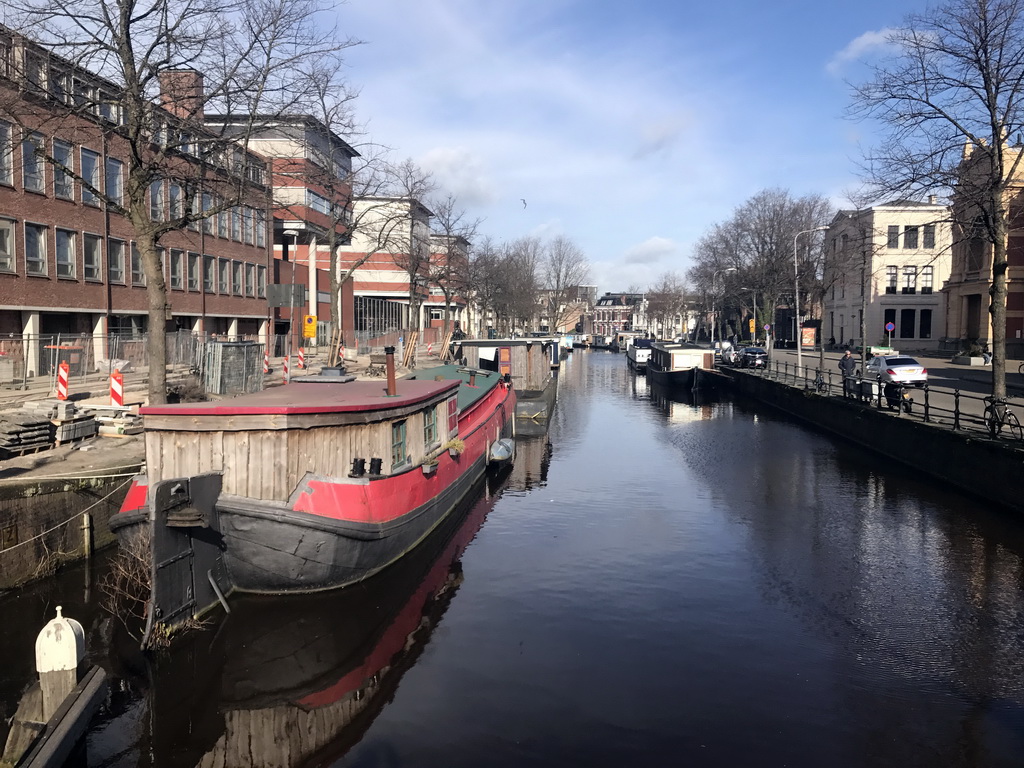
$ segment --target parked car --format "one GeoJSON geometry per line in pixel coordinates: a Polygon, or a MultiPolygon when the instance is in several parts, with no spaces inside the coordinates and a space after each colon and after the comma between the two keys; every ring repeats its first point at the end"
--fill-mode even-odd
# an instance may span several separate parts
{"type": "Polygon", "coordinates": [[[716,361],[720,360],[724,350],[733,348],[731,341],[715,341],[712,346],[716,361]]]}
{"type": "Polygon", "coordinates": [[[873,380],[879,379],[884,383],[897,383],[922,387],[926,384],[928,377],[927,369],[914,358],[904,355],[894,356],[876,356],[869,361],[866,367],[865,377],[873,380]]]}
{"type": "Polygon", "coordinates": [[[761,368],[767,367],[768,355],[765,349],[758,347],[746,347],[741,349],[738,355],[738,363],[740,367],[761,368]]]}
{"type": "Polygon", "coordinates": [[[734,366],[738,364],[740,351],[736,348],[731,346],[724,349],[721,353],[721,360],[722,364],[730,365],[734,366]]]}

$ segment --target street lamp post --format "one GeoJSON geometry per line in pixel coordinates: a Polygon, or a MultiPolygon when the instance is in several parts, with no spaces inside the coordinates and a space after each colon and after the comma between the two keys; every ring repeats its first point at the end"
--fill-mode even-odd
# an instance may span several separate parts
{"type": "Polygon", "coordinates": [[[292,241],[291,252],[288,257],[291,262],[291,289],[289,303],[290,308],[288,340],[286,354],[289,359],[289,379],[290,377],[290,359],[293,347],[296,327],[295,320],[295,303],[297,243],[300,232],[294,229],[285,229],[282,234],[287,238],[290,237],[292,241]]]}
{"type": "Polygon", "coordinates": [[[793,260],[794,260],[794,306],[795,330],[797,354],[797,376],[799,376],[802,369],[802,345],[801,330],[799,320],[799,275],[798,262],[797,241],[800,235],[828,230],[828,226],[820,226],[811,229],[798,232],[794,235],[793,260]]]}
{"type": "Polygon", "coordinates": [[[714,345],[716,334],[718,337],[717,341],[721,341],[721,335],[718,326],[717,316],[715,308],[715,301],[717,294],[717,278],[719,274],[737,272],[737,267],[728,267],[713,271],[712,286],[712,320],[713,324],[712,343],[712,349],[714,349],[714,345]]]}

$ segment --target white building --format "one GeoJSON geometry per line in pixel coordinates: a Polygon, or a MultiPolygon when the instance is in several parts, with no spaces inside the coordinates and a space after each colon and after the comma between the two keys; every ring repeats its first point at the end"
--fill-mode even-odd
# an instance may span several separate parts
{"type": "Polygon", "coordinates": [[[926,203],[902,200],[863,209],[840,211],[829,225],[825,241],[828,252],[826,262],[822,333],[824,339],[834,338],[837,344],[861,342],[861,312],[865,320],[865,335],[868,345],[885,344],[891,337],[885,326],[892,323],[891,342],[896,349],[924,351],[938,349],[945,322],[945,306],[941,289],[951,272],[951,227],[949,206],[937,204],[933,195],[926,203]]]}

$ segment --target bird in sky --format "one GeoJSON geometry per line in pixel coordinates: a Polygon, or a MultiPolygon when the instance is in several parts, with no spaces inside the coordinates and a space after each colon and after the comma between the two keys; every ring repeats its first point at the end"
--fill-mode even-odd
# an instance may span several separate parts
{"type": "Polygon", "coordinates": [[[527,203],[525,199],[521,199],[521,201],[523,204],[524,210],[527,206],[527,203]]]}

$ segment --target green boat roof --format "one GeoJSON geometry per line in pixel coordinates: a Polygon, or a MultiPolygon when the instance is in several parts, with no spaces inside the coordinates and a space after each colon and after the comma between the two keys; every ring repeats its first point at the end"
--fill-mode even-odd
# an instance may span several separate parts
{"type": "Polygon", "coordinates": [[[494,371],[478,369],[471,369],[460,365],[448,364],[420,370],[403,377],[407,379],[420,380],[457,380],[464,383],[458,389],[457,402],[460,412],[466,409],[490,392],[501,378],[498,372],[494,371]],[[475,374],[475,386],[469,386],[470,374],[475,374]]]}

